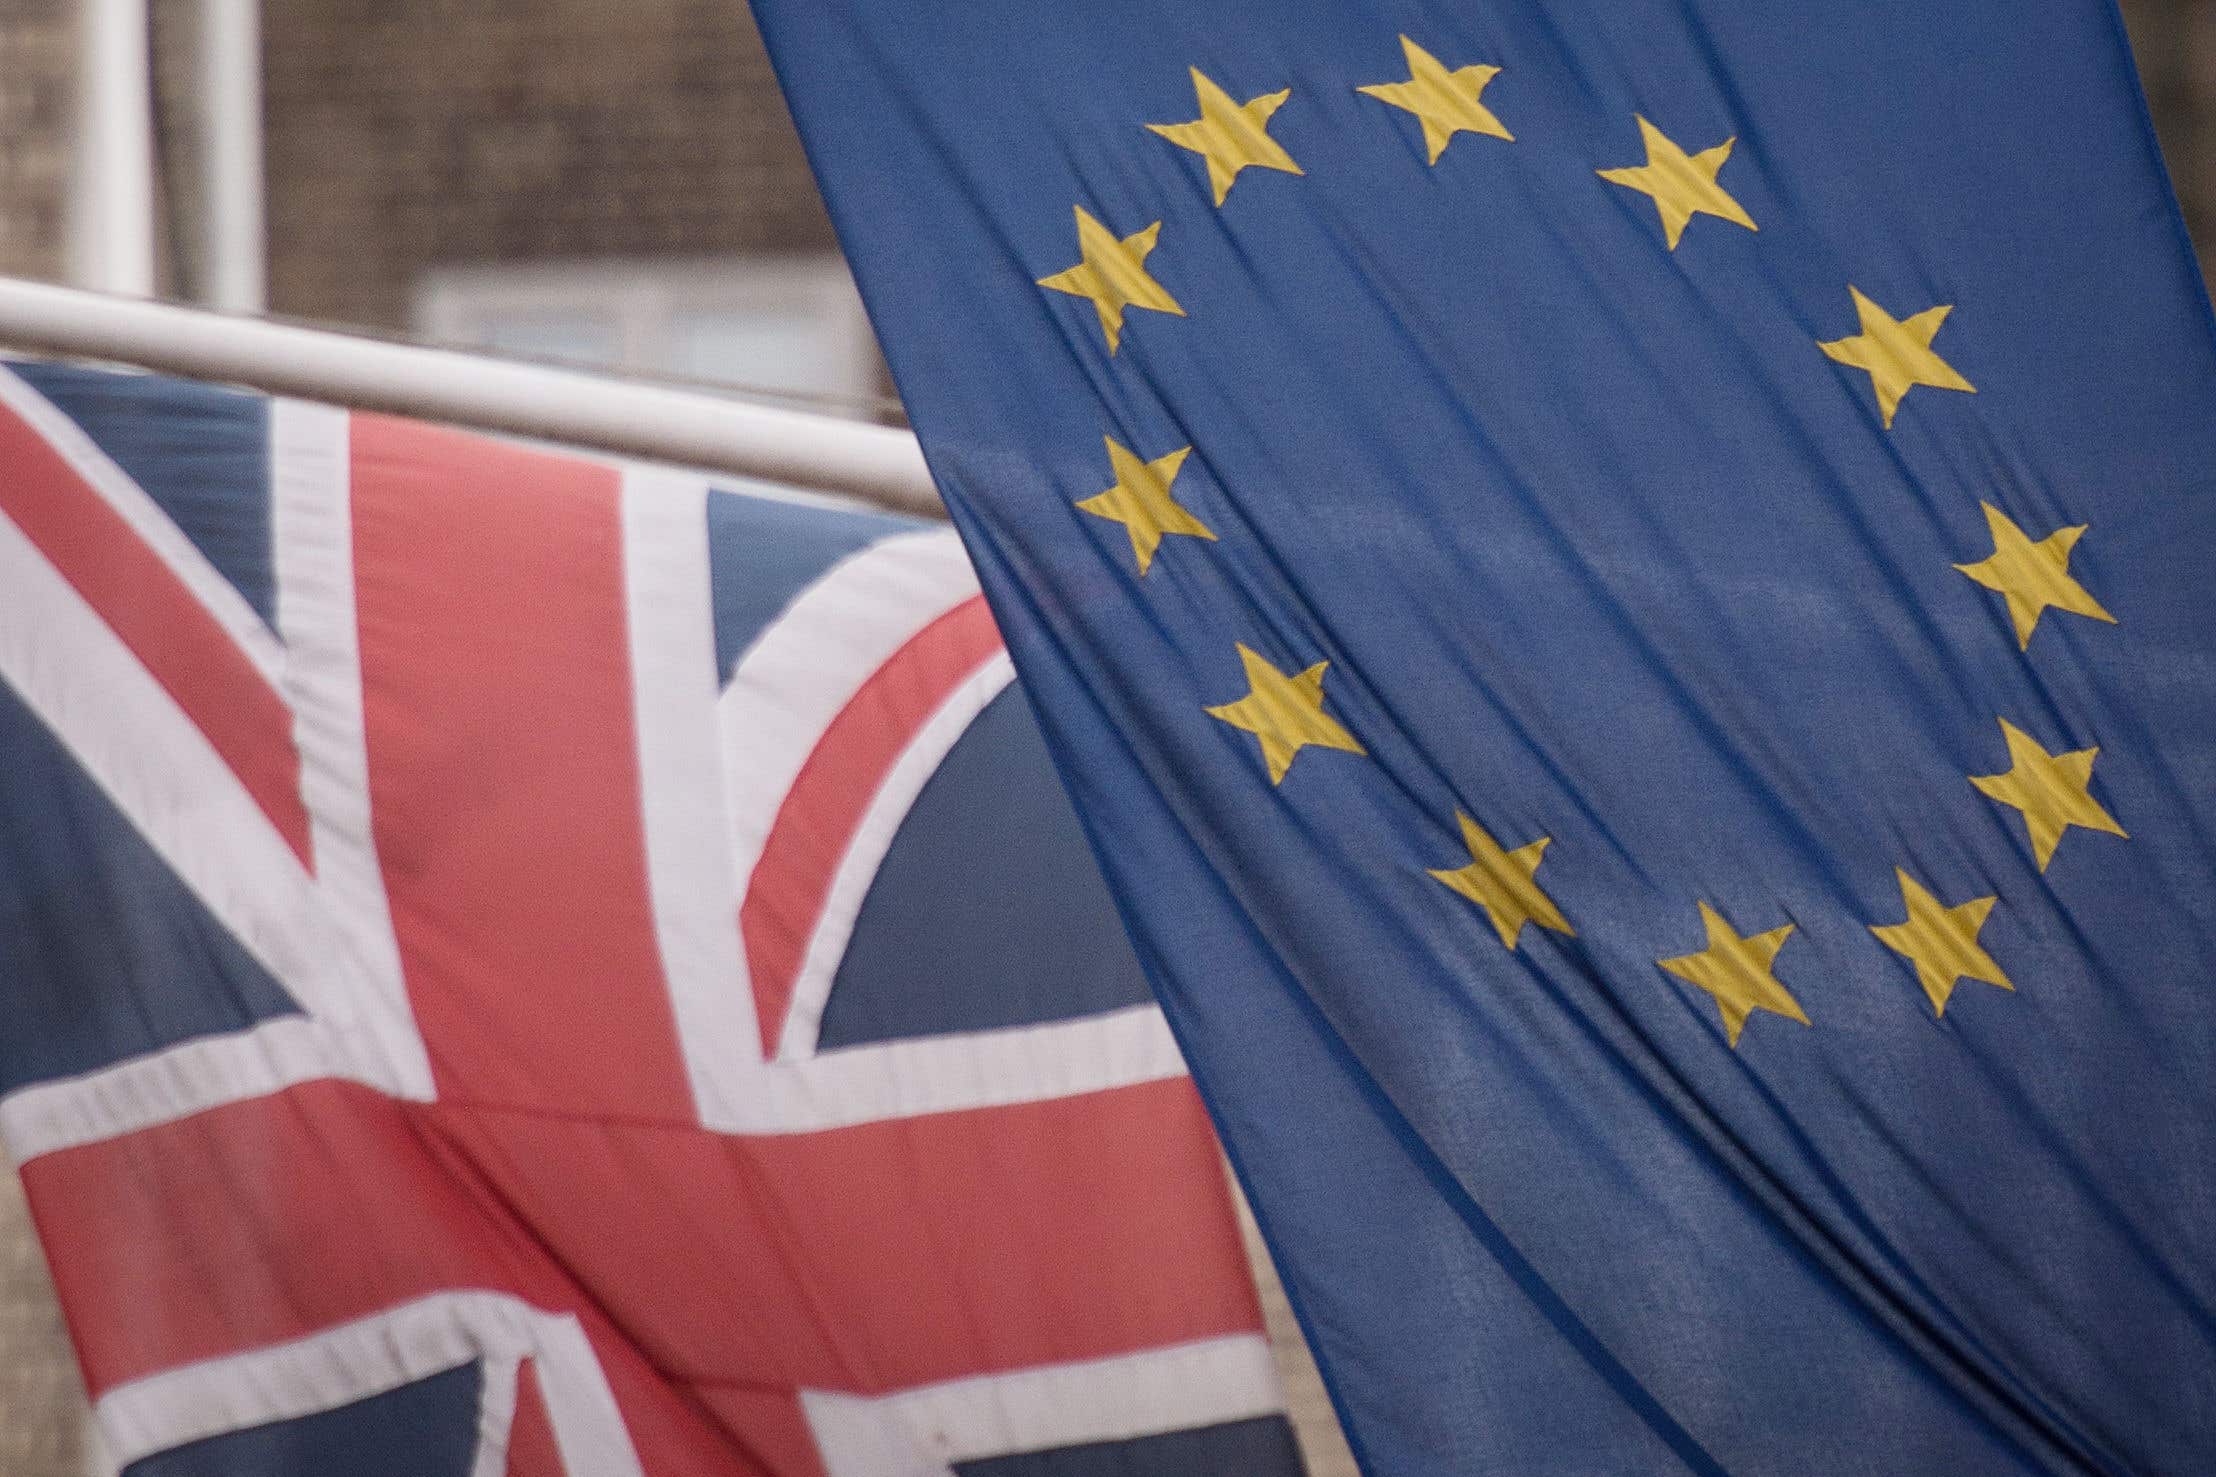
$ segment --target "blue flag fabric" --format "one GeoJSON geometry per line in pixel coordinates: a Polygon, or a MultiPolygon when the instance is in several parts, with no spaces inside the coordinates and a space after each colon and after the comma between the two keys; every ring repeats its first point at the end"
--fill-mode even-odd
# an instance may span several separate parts
{"type": "Polygon", "coordinates": [[[1153,0],[1045,8],[1024,0],[755,0],[758,14],[898,381],[1131,931],[1254,1200],[1363,1464],[1373,1473],[2192,1473],[2216,1466],[2216,338],[2108,0],[1778,7],[1749,0],[1153,0]]]}

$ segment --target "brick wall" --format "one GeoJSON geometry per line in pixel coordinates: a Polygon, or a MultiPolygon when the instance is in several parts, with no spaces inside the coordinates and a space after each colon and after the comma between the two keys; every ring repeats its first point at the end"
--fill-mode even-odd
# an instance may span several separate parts
{"type": "Polygon", "coordinates": [[[710,256],[741,251],[829,250],[833,240],[759,40],[740,0],[533,0],[266,0],[272,304],[280,312],[395,329],[405,327],[410,290],[423,270],[436,264],[588,257],[710,256]]]}
{"type": "Polygon", "coordinates": [[[0,275],[54,277],[64,266],[63,188],[68,161],[67,116],[72,94],[71,73],[74,37],[72,0],[0,0],[0,275]]]}

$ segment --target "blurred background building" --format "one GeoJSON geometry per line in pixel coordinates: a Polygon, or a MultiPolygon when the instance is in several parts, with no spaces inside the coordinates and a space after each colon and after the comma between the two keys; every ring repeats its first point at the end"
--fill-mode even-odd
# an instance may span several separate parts
{"type": "MultiPolygon", "coordinates": [[[[790,394],[878,418],[898,418],[871,336],[743,0],[262,0],[268,308],[272,313],[464,346],[790,394]]],[[[0,275],[61,281],[67,272],[80,0],[0,0],[0,275]]],[[[12,1173],[0,1169],[0,1477],[79,1477],[83,1399],[12,1173]]],[[[2127,0],[2123,6],[2173,177],[2205,260],[2216,241],[2216,0],[2127,0]]],[[[204,0],[150,0],[158,292],[204,300],[213,284],[202,235],[201,80],[196,37],[204,0]]]]}
{"type": "MultiPolygon", "coordinates": [[[[743,0],[266,0],[263,6],[268,308],[276,314],[472,346],[891,408],[873,342],[743,0]]],[[[76,0],[0,0],[0,274],[60,280],[69,266],[68,198],[76,65],[76,0]]],[[[201,233],[199,0],[150,0],[157,188],[157,286],[163,297],[205,299],[211,271],[201,233]]]]}

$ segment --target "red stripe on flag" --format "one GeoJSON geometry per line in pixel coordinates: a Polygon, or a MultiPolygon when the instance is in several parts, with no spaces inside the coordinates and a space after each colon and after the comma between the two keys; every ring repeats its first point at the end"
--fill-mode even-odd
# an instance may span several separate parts
{"type": "Polygon", "coordinates": [[[544,1239],[566,1272],[652,1363],[683,1384],[878,1393],[969,1376],[1114,1355],[1260,1329],[1262,1323],[1213,1136],[1191,1081],[1178,1078],[1075,1097],[877,1122],[808,1134],[737,1137],[491,1111],[425,1110],[491,1180],[495,1194],[544,1239]]]}
{"type": "Polygon", "coordinates": [[[321,1081],[140,1132],[34,1159],[21,1171],[93,1396],[160,1370],[298,1338],[435,1292],[488,1287],[515,1292],[542,1306],[561,1286],[533,1266],[530,1242],[492,1217],[439,1164],[400,1105],[363,1087],[321,1081]]]}
{"type": "Polygon", "coordinates": [[[353,514],[370,785],[377,842],[410,992],[442,1095],[574,1112],[686,1121],[693,1112],[662,970],[648,892],[621,541],[617,471],[378,416],[353,418],[353,514]]]}
{"type": "Polygon", "coordinates": [[[774,1056],[801,965],[840,861],[889,770],[955,688],[1001,648],[1001,638],[981,595],[948,610],[907,642],[868,679],[829,726],[780,807],[741,906],[740,921],[766,1056],[774,1056]]]}
{"type": "MultiPolygon", "coordinates": [[[[441,1135],[426,1131],[420,1111],[353,1084],[321,1081],[98,1143],[38,1157],[21,1172],[89,1389],[95,1399],[120,1385],[179,1366],[287,1342],[436,1293],[480,1289],[509,1293],[544,1311],[576,1313],[596,1351],[646,1470],[660,1477],[732,1477],[771,1472],[747,1456],[700,1406],[675,1390],[577,1289],[534,1228],[521,1224],[441,1135]]],[[[582,1200],[616,1187],[577,1185],[582,1200]]]]}
{"type": "Polygon", "coordinates": [[[701,1415],[683,1389],[834,1390],[865,1394],[1260,1330],[1262,1322],[1209,1127],[1189,1080],[1175,1079],[1073,1098],[882,1122],[813,1134],[731,1138],[699,1131],[390,1100],[355,1085],[321,1082],[29,1162],[22,1172],[93,1394],[160,1370],[295,1338],[442,1290],[490,1287],[583,1319],[642,1440],[641,1401],[701,1415]]]}
{"type": "Polygon", "coordinates": [[[289,710],[281,696],[197,597],[115,509],[80,477],[38,432],[14,413],[0,406],[0,511],[11,519],[109,626],[204,735],[303,863],[312,865],[309,821],[300,789],[300,764],[289,710]]]}

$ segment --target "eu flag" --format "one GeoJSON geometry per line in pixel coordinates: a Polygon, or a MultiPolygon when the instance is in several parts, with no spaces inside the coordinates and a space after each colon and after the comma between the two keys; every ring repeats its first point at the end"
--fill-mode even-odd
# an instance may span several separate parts
{"type": "Polygon", "coordinates": [[[756,0],[774,55],[900,385],[1125,917],[1247,1184],[1361,1458],[1374,1473],[2206,1473],[2216,1465],[2216,338],[2109,0],[1886,0],[1788,7],[1742,0],[1116,0],[756,0]]]}

